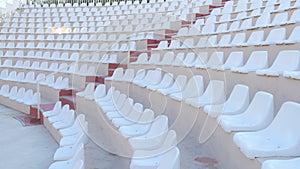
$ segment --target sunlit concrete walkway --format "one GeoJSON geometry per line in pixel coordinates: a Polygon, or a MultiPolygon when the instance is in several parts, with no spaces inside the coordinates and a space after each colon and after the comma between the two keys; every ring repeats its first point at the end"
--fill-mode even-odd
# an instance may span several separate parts
{"type": "Polygon", "coordinates": [[[53,156],[58,146],[55,141],[44,126],[42,125],[23,127],[21,123],[13,117],[24,114],[21,113],[0,105],[0,163],[0,168],[3,169],[47,169],[52,162],[53,156]]]}

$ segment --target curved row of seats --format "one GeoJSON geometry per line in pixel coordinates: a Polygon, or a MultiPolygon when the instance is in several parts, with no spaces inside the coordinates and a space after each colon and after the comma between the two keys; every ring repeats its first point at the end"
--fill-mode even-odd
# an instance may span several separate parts
{"type": "MultiPolygon", "coordinates": [[[[142,2],[138,1],[127,1],[125,4],[125,1],[121,1],[120,4],[116,1],[114,1],[111,5],[110,2],[106,2],[104,5],[102,2],[92,3],[68,3],[62,4],[64,3],[54,4],[46,4],[24,5],[24,8],[46,8],[65,7],[69,8],[74,7],[92,7],[96,5],[97,6],[102,7],[102,6],[106,7],[120,5],[130,5],[135,4],[133,5],[141,4],[145,4],[149,3],[145,0],[140,1],[142,2]]],[[[151,4],[157,2],[154,0],[152,0],[148,2],[151,4]]],[[[165,2],[163,1],[158,1],[158,3],[165,2]]]]}
{"type": "MultiPolygon", "coordinates": [[[[30,62],[29,60],[25,60],[24,62],[21,60],[17,61],[15,65],[12,65],[12,60],[8,59],[6,59],[0,67],[5,69],[12,68],[23,70],[42,71],[46,73],[59,72],[61,72],[67,74],[74,74],[81,75],[92,76],[96,74],[96,71],[95,66],[92,66],[87,64],[83,64],[80,66],[74,63],[69,64],[65,63],[62,63],[52,62],[48,68],[48,62],[46,61],[39,63],[41,62],[37,61],[32,62],[32,64],[30,67],[30,62]]],[[[6,76],[5,74],[4,77],[6,76]]]]}
{"type": "Polygon", "coordinates": [[[3,24],[3,28],[7,28],[11,27],[16,28],[43,28],[44,26],[48,27],[54,25],[65,25],[66,21],[69,24],[68,27],[77,27],[81,26],[90,27],[94,27],[96,28],[110,25],[111,26],[116,26],[121,25],[126,26],[129,22],[133,25],[144,24],[151,24],[167,22],[175,21],[176,18],[158,13],[159,14],[154,14],[140,15],[136,17],[127,16],[123,16],[116,17],[115,15],[110,17],[104,17],[98,16],[100,17],[90,16],[81,16],[78,14],[76,15],[70,12],[69,16],[60,16],[55,17],[51,15],[53,18],[49,17],[42,18],[38,16],[29,19],[25,18],[20,18],[16,17],[11,20],[7,19],[3,24]],[[165,17],[160,20],[158,19],[161,17],[165,17]]]}
{"type": "MultiPolygon", "coordinates": [[[[59,41],[55,43],[61,43],[65,41],[71,41],[69,40],[88,42],[92,42],[100,40],[103,41],[107,42],[112,41],[123,41],[130,37],[130,40],[152,39],[154,39],[155,35],[153,32],[145,32],[147,33],[141,32],[143,33],[132,34],[128,35],[123,33],[119,35],[113,34],[103,33],[99,35],[95,34],[91,34],[91,35],[81,33],[75,34],[68,34],[64,35],[64,34],[59,35],[56,37],[50,34],[48,35],[37,35],[36,37],[32,35],[22,34],[18,35],[9,33],[0,35],[1,39],[1,41],[9,42],[11,41],[15,42],[27,40],[25,41],[31,41],[35,40],[37,42],[27,42],[27,44],[30,43],[34,45],[29,46],[29,48],[32,48],[32,46],[38,45],[38,41],[42,41],[46,42],[49,41],[53,42],[54,41],[59,41]]],[[[98,44],[92,44],[91,48],[97,49],[98,48],[98,44]]]]}
{"type": "Polygon", "coordinates": [[[57,102],[52,110],[43,112],[43,116],[45,120],[49,121],[49,122],[54,129],[57,130],[60,135],[59,147],[56,151],[53,158],[54,162],[49,166],[49,169],[59,169],[63,168],[66,169],[72,169],[74,168],[79,169],[83,169],[85,165],[84,152],[84,146],[87,142],[87,135],[86,135],[88,124],[85,120],[85,116],[82,114],[78,115],[75,119],[75,114],[74,110],[70,110],[68,105],[62,106],[61,102],[57,102]]]}
{"type": "Polygon", "coordinates": [[[275,28],[271,30],[265,39],[265,34],[264,30],[253,31],[247,40],[246,36],[246,32],[242,32],[235,34],[233,37],[232,34],[216,35],[209,36],[205,37],[201,37],[197,43],[195,43],[193,38],[184,39],[184,40],[175,39],[171,40],[170,46],[167,41],[161,41],[157,47],[152,50],[174,50],[179,49],[196,48],[217,48],[240,47],[246,47],[253,46],[268,45],[277,44],[275,45],[286,44],[294,44],[300,41],[298,34],[299,34],[300,30],[300,26],[296,26],[292,31],[288,38],[286,35],[286,28],[275,28]],[[220,37],[219,39],[218,41],[218,37],[220,37]]]}
{"type": "Polygon", "coordinates": [[[21,71],[20,72],[14,71],[10,71],[9,73],[8,69],[4,69],[1,71],[0,78],[2,81],[6,81],[12,83],[12,82],[19,83],[24,83],[37,84],[37,83],[41,84],[46,85],[55,89],[60,89],[58,90],[65,89],[69,89],[69,79],[68,77],[58,76],[55,80],[55,76],[52,74],[46,76],[44,73],[39,73],[35,78],[35,72],[31,71],[30,71],[26,73],[21,71]]]}
{"type": "Polygon", "coordinates": [[[2,66],[5,66],[12,67],[12,59],[19,59],[17,62],[20,60],[24,63],[23,64],[15,65],[13,65],[17,67],[20,66],[26,67],[30,67],[30,62],[29,60],[38,58],[41,60],[46,60],[43,62],[55,63],[58,61],[64,61],[65,63],[77,61],[79,60],[85,62],[109,63],[116,63],[117,61],[117,55],[115,54],[104,54],[100,59],[99,53],[93,52],[89,53],[85,53],[81,55],[78,54],[80,53],[75,52],[71,53],[67,52],[62,52],[56,51],[52,52],[48,51],[42,52],[44,51],[31,50],[26,53],[28,54],[24,54],[25,52],[21,50],[13,51],[14,50],[9,50],[4,53],[0,52],[0,56],[3,58],[2,62],[3,62],[2,66]],[[24,61],[21,59],[25,59],[24,61]]]}
{"type": "Polygon", "coordinates": [[[246,73],[255,71],[257,75],[278,76],[291,77],[289,78],[299,79],[298,73],[300,69],[300,52],[297,50],[282,50],[278,55],[271,66],[268,67],[268,51],[253,51],[249,57],[249,59],[244,63],[244,59],[243,52],[240,51],[232,52],[228,56],[226,62],[225,60],[223,52],[215,52],[208,58],[208,52],[200,52],[198,56],[195,56],[195,53],[191,52],[186,54],[186,56],[182,53],[178,53],[175,57],[173,52],[169,52],[164,55],[162,60],[160,60],[160,54],[152,54],[148,61],[148,57],[146,53],[140,55],[137,61],[130,64],[137,65],[154,65],[177,66],[183,66],[191,68],[192,67],[204,69],[226,70],[230,70],[233,72],[246,73]]]}
{"type": "Polygon", "coordinates": [[[134,151],[130,166],[131,169],[148,167],[161,168],[163,166],[168,164],[172,168],[180,168],[180,162],[179,151],[176,146],[177,142],[176,137],[176,132],[172,130],[168,131],[168,118],[162,114],[154,118],[154,113],[151,109],[143,108],[143,105],[139,103],[134,103],[133,99],[128,97],[124,94],[112,87],[106,92],[106,88],[105,85],[99,85],[95,88],[95,83],[89,83],[83,92],[76,93],[77,97],[83,97],[86,99],[95,101],[101,109],[112,126],[119,131],[122,136],[128,139],[129,144],[134,151]],[[172,159],[172,163],[164,159],[172,159]]]}
{"type": "MultiPolygon", "coordinates": [[[[100,50],[104,52],[105,51],[118,51],[122,52],[130,50],[133,51],[137,50],[136,49],[136,45],[134,41],[133,42],[125,43],[124,42],[114,43],[111,46],[107,43],[103,43],[100,47],[96,45],[90,45],[86,43],[78,44],[80,43],[73,43],[72,46],[69,42],[63,43],[64,42],[59,43],[49,42],[47,43],[43,42],[39,42],[35,47],[34,43],[28,42],[30,43],[18,42],[19,43],[10,42],[4,43],[6,42],[2,42],[0,48],[4,48],[12,50],[13,49],[19,50],[28,48],[32,50],[37,49],[51,50],[58,49],[56,50],[61,50],[74,51],[72,52],[79,51],[84,51],[88,52],[89,51],[94,52],[100,50]]],[[[125,38],[122,40],[126,40],[126,36],[122,36],[125,38]]]]}
{"type": "Polygon", "coordinates": [[[6,84],[4,84],[3,86],[2,84],[0,91],[0,95],[4,98],[14,102],[18,102],[29,106],[31,105],[35,105],[39,102],[40,98],[40,94],[36,92],[32,92],[34,91],[30,89],[25,90],[27,89],[23,88],[24,87],[19,88],[16,86],[10,86],[6,84]]]}

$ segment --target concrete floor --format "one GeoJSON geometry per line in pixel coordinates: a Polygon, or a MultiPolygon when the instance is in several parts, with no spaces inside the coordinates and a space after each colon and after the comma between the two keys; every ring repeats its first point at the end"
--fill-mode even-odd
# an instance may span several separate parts
{"type": "Polygon", "coordinates": [[[58,146],[55,141],[43,125],[23,127],[21,123],[12,117],[20,115],[25,115],[21,113],[0,105],[0,134],[1,132],[0,141],[0,168],[3,169],[47,169],[52,162],[53,156],[58,146]]]}

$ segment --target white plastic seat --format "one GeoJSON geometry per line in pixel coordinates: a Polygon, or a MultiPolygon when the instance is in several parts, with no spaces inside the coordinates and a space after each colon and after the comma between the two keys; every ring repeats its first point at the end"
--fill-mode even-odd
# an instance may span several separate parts
{"type": "Polygon", "coordinates": [[[156,64],[160,65],[171,65],[172,61],[173,63],[174,57],[174,53],[172,52],[169,52],[165,53],[162,59],[159,63],[156,64]]]}
{"type": "Polygon", "coordinates": [[[203,77],[199,75],[194,75],[196,76],[192,76],[185,86],[185,87],[181,92],[170,94],[169,96],[174,99],[180,101],[184,100],[188,98],[192,98],[201,96],[203,94],[204,86],[203,77]]]}
{"type": "Polygon", "coordinates": [[[30,88],[29,90],[27,90],[24,96],[24,97],[17,99],[18,102],[21,102],[27,105],[33,105],[37,104],[39,99],[40,99],[40,94],[36,92],[34,94],[33,92],[30,88]]]}
{"type": "Polygon", "coordinates": [[[235,134],[233,138],[234,142],[240,149],[248,158],[252,159],[256,157],[293,156],[300,156],[299,147],[299,142],[300,138],[298,130],[299,130],[300,124],[298,120],[299,116],[300,105],[297,103],[288,101],[288,102],[283,103],[281,107],[276,116],[270,125],[265,129],[254,132],[240,132],[235,134]]]}
{"type": "Polygon", "coordinates": [[[246,39],[246,33],[244,32],[239,32],[241,33],[236,33],[230,44],[228,45],[229,47],[232,46],[239,46],[241,44],[245,43],[246,39]]]}
{"type": "Polygon", "coordinates": [[[84,91],[78,92],[77,91],[76,96],[85,97],[85,96],[89,96],[94,94],[95,84],[96,83],[88,83],[85,88],[84,91]]]}
{"type": "Polygon", "coordinates": [[[29,73],[28,71],[24,79],[24,82],[34,83],[35,81],[35,73],[33,71],[29,71],[29,73]]]}
{"type": "Polygon", "coordinates": [[[43,117],[47,117],[54,116],[60,113],[60,112],[62,108],[62,103],[59,101],[57,101],[54,106],[52,110],[47,111],[43,112],[43,117]]]}
{"type": "Polygon", "coordinates": [[[146,87],[150,85],[155,85],[160,83],[162,76],[161,78],[162,74],[162,70],[159,68],[158,68],[154,70],[149,70],[146,75],[143,79],[139,81],[138,81],[133,82],[139,86],[144,87],[146,87]]]}
{"type": "Polygon", "coordinates": [[[284,13],[280,13],[276,14],[272,22],[269,26],[276,26],[286,24],[288,21],[288,12],[282,12],[284,13]]]}
{"type": "Polygon", "coordinates": [[[53,112],[52,116],[50,116],[49,115],[48,120],[51,124],[56,122],[64,120],[63,119],[63,117],[64,115],[69,113],[70,112],[70,108],[69,105],[64,105],[59,112],[59,113],[56,114],[53,112]]]}
{"type": "Polygon", "coordinates": [[[300,34],[300,26],[296,26],[298,27],[294,27],[294,28],[288,39],[283,41],[284,44],[292,44],[300,42],[300,39],[298,35],[300,34]]]}
{"type": "Polygon", "coordinates": [[[45,80],[46,78],[45,74],[43,73],[39,73],[36,77],[35,81],[36,83],[40,83],[40,82],[45,80]]]}
{"type": "Polygon", "coordinates": [[[117,105],[117,109],[113,111],[110,111],[106,112],[106,115],[109,120],[111,120],[115,118],[119,118],[128,116],[130,114],[133,107],[133,99],[129,98],[127,98],[124,102],[123,106],[122,104],[117,105]]]}
{"type": "Polygon", "coordinates": [[[143,112],[143,105],[139,103],[135,103],[130,112],[126,117],[124,117],[118,118],[120,117],[114,118],[112,119],[112,123],[115,127],[120,128],[122,126],[131,125],[135,123],[137,123],[141,116],[143,112]]]}
{"type": "Polygon", "coordinates": [[[53,163],[49,166],[49,169],[63,169],[61,168],[67,169],[71,169],[75,168],[82,169],[84,168],[84,146],[82,142],[79,146],[77,146],[76,150],[73,156],[69,159],[62,161],[57,161],[53,163]]]}
{"type": "Polygon", "coordinates": [[[206,67],[212,69],[216,69],[224,64],[224,53],[222,52],[213,52],[211,56],[206,64],[206,67]]]}
{"type": "Polygon", "coordinates": [[[171,87],[167,88],[157,89],[158,92],[164,95],[168,95],[174,93],[181,92],[184,88],[187,82],[187,77],[184,75],[178,75],[175,80],[171,87]]]}
{"type": "Polygon", "coordinates": [[[148,54],[147,53],[143,53],[139,55],[136,61],[137,62],[131,62],[131,64],[146,64],[148,61],[148,54]]]}
{"type": "Polygon", "coordinates": [[[157,168],[160,163],[164,154],[176,146],[177,142],[176,134],[174,131],[169,133],[167,137],[161,145],[160,147],[152,150],[138,150],[134,151],[133,157],[131,161],[130,167],[131,169],[138,168],[157,168]]]}
{"type": "Polygon", "coordinates": [[[120,79],[121,81],[132,82],[132,81],[134,77],[134,69],[126,69],[126,71],[124,73],[123,77],[120,79]]]}
{"type": "Polygon", "coordinates": [[[124,125],[122,125],[119,129],[120,133],[125,137],[134,137],[146,134],[149,132],[150,132],[151,128],[155,126],[154,113],[151,109],[145,109],[138,121],[139,122],[133,122],[129,121],[124,125]]]}
{"type": "Polygon", "coordinates": [[[160,54],[152,54],[150,58],[149,59],[148,63],[146,64],[150,64],[153,65],[151,64],[155,65],[159,63],[160,63],[160,54]]]}
{"type": "Polygon", "coordinates": [[[280,169],[284,168],[295,169],[299,169],[300,163],[300,158],[292,158],[294,159],[282,160],[267,160],[262,163],[262,165],[261,169],[280,169]]]}
{"type": "Polygon", "coordinates": [[[12,100],[16,100],[20,98],[24,97],[25,93],[25,88],[21,87],[21,89],[20,87],[15,95],[11,95],[8,97],[12,100]]]}
{"type": "Polygon", "coordinates": [[[227,132],[238,131],[255,131],[263,129],[267,127],[272,121],[274,117],[274,102],[273,95],[269,93],[260,91],[261,92],[257,92],[246,110],[240,114],[232,115],[223,115],[219,116],[218,120],[223,129],[227,132]]]}
{"type": "MultiPolygon", "coordinates": [[[[270,25],[271,16],[269,12],[265,12],[270,9],[269,8],[269,7],[274,8],[273,6],[270,6],[266,7],[263,14],[258,17],[258,19],[256,21],[255,26],[251,27],[254,29],[268,26],[269,25],[270,25]]],[[[270,10],[272,10],[271,8],[270,10]]]]}
{"type": "Polygon", "coordinates": [[[6,80],[15,81],[17,77],[17,72],[16,71],[12,71],[8,74],[8,78],[7,76],[6,80]]]}
{"type": "Polygon", "coordinates": [[[168,41],[161,41],[158,46],[157,48],[154,49],[161,50],[169,48],[168,47],[168,41]]]}
{"type": "Polygon", "coordinates": [[[116,110],[123,105],[125,100],[126,100],[127,96],[124,94],[120,94],[120,92],[119,91],[115,92],[112,96],[112,99],[105,104],[106,103],[100,103],[100,105],[98,101],[98,105],[100,106],[103,113],[106,113],[110,111],[114,111],[116,110]]]}
{"type": "Polygon", "coordinates": [[[174,82],[173,74],[171,73],[166,73],[159,84],[155,85],[148,85],[147,88],[151,90],[155,90],[153,91],[160,89],[164,89],[170,87],[174,82]]]}
{"type": "Polygon", "coordinates": [[[261,69],[267,68],[268,66],[268,52],[266,51],[256,51],[252,52],[249,58],[244,66],[240,67],[235,67],[231,68],[232,73],[233,72],[246,73],[254,71],[261,69]]]}
{"type": "Polygon", "coordinates": [[[206,52],[199,52],[198,55],[194,61],[191,65],[192,67],[199,68],[206,68],[206,64],[208,60],[208,53],[206,52]]]}
{"type": "Polygon", "coordinates": [[[284,28],[275,28],[277,29],[272,29],[269,34],[265,41],[264,41],[259,44],[263,45],[278,44],[283,43],[283,42],[286,38],[286,29],[284,28]]]}
{"type": "Polygon", "coordinates": [[[184,59],[184,53],[178,53],[175,58],[172,64],[174,66],[181,66],[184,59]]]}
{"type": "Polygon", "coordinates": [[[133,80],[131,81],[134,83],[138,82],[143,79],[144,79],[144,78],[146,74],[146,70],[144,69],[139,69],[136,74],[133,80]]]}
{"type": "MultiPolygon", "coordinates": [[[[155,152],[156,151],[162,148],[168,148],[161,144],[163,144],[167,143],[169,145],[165,145],[165,146],[169,146],[173,144],[177,141],[176,138],[176,132],[173,130],[168,131],[168,117],[164,115],[158,115],[152,123],[151,127],[147,133],[139,136],[129,138],[128,141],[133,150],[154,150],[152,154],[147,154],[150,155],[156,155],[155,152]]],[[[147,155],[145,154],[138,154],[141,155],[137,158],[143,158],[143,155],[147,155]]]]}
{"type": "Polygon", "coordinates": [[[193,106],[197,108],[202,107],[206,105],[210,105],[219,104],[223,103],[225,100],[225,86],[224,81],[216,80],[211,80],[208,85],[204,93],[200,97],[190,98],[189,98],[184,101],[188,104],[193,106]]]}
{"type": "Polygon", "coordinates": [[[89,122],[85,121],[85,117],[83,114],[79,114],[71,127],[60,129],[59,132],[62,137],[60,141],[59,140],[59,144],[61,147],[68,146],[73,146],[77,144],[78,143],[82,143],[86,144],[88,140],[87,135],[85,134],[87,131],[88,123],[89,122]]]}
{"type": "Polygon", "coordinates": [[[5,97],[9,95],[9,85],[5,84],[6,85],[2,85],[0,91],[0,95],[4,96],[5,97]]]}
{"type": "Polygon", "coordinates": [[[168,48],[169,49],[175,49],[180,47],[180,41],[176,39],[172,40],[171,41],[171,42],[168,48]]]}
{"type": "Polygon", "coordinates": [[[8,69],[4,69],[1,71],[0,78],[1,79],[6,79],[7,78],[9,74],[8,73],[8,69]]]}
{"type": "MultiPolygon", "coordinates": [[[[299,19],[300,13],[300,9],[298,9],[294,11],[288,22],[289,23],[296,23],[300,21],[300,17],[299,19]]],[[[300,7],[300,1],[297,1],[299,5],[300,7]]]]}
{"type": "Polygon", "coordinates": [[[264,39],[264,32],[265,31],[262,30],[258,31],[252,32],[246,43],[243,43],[238,46],[247,46],[258,45],[262,43],[264,39]]]}
{"type": "Polygon", "coordinates": [[[118,68],[116,69],[115,69],[112,76],[110,77],[106,77],[105,80],[112,80],[121,81],[123,77],[124,73],[123,75],[124,69],[122,68],[118,68]]]}
{"type": "Polygon", "coordinates": [[[194,52],[191,52],[187,53],[185,58],[184,59],[182,63],[182,66],[191,67],[195,59],[195,53],[194,52]]]}
{"type": "Polygon", "coordinates": [[[75,114],[74,110],[71,110],[66,113],[62,114],[62,119],[59,121],[52,123],[52,126],[56,129],[58,130],[59,129],[70,127],[73,123],[75,119],[75,114]]]}
{"type": "Polygon", "coordinates": [[[284,50],[286,51],[281,51],[278,55],[271,67],[267,69],[258,70],[257,69],[256,74],[261,75],[273,76],[277,76],[281,75],[284,71],[292,71],[299,70],[300,68],[300,52],[297,50],[284,50]]]}
{"type": "Polygon", "coordinates": [[[222,36],[220,40],[216,46],[217,47],[224,47],[229,46],[229,45],[231,41],[231,34],[226,34],[222,35],[222,36]]]}
{"type": "Polygon", "coordinates": [[[249,103],[249,87],[241,84],[238,84],[234,86],[230,95],[226,101],[224,103],[220,104],[208,105],[204,106],[203,110],[210,116],[212,117],[216,117],[219,115],[231,115],[238,114],[245,110],[248,107],[249,103]]]}
{"type": "Polygon", "coordinates": [[[233,67],[239,67],[243,65],[243,53],[242,51],[238,51],[236,52],[231,52],[226,61],[223,65],[216,67],[217,70],[227,70],[232,68],[233,67]]]}
{"type": "Polygon", "coordinates": [[[120,91],[114,89],[116,88],[112,87],[108,90],[107,95],[100,98],[95,99],[99,106],[101,107],[105,106],[109,106],[114,109],[115,108],[114,105],[115,105],[117,100],[120,95],[120,91]]]}

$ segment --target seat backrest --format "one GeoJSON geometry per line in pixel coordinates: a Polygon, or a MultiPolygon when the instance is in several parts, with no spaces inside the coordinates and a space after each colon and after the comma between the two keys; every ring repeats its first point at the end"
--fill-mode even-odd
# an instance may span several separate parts
{"type": "Polygon", "coordinates": [[[147,124],[153,121],[154,117],[154,113],[153,110],[149,109],[145,109],[141,116],[139,120],[139,124],[147,124]]]}
{"type": "Polygon", "coordinates": [[[300,138],[299,134],[299,130],[300,124],[298,118],[299,120],[300,113],[299,115],[300,109],[300,104],[295,102],[289,101],[283,103],[276,116],[272,122],[265,130],[271,130],[282,134],[283,138],[285,136],[290,136],[284,139],[289,139],[296,138],[296,139],[299,143],[300,138]]]}
{"type": "Polygon", "coordinates": [[[182,92],[182,96],[185,100],[187,98],[198,97],[202,95],[204,90],[204,86],[203,77],[199,75],[195,75],[194,77],[193,75],[187,83],[183,91],[182,92]]]}
{"type": "MultiPolygon", "coordinates": [[[[296,9],[298,10],[295,10],[289,20],[289,22],[296,22],[300,21],[300,9],[296,9]]],[[[300,1],[296,1],[299,2],[299,7],[300,5],[300,1]]]]}
{"type": "Polygon", "coordinates": [[[112,79],[117,80],[121,80],[123,76],[124,69],[122,68],[117,68],[116,70],[115,68],[113,75],[112,74],[112,79]]]}
{"type": "Polygon", "coordinates": [[[282,43],[284,39],[285,41],[286,37],[286,28],[275,28],[277,29],[272,29],[269,34],[265,41],[267,43],[282,43]]]}
{"type": "MultiPolygon", "coordinates": [[[[298,27],[294,27],[294,28],[288,39],[290,41],[295,42],[299,42],[300,41],[300,37],[298,36],[300,33],[300,26],[296,26],[298,27]]],[[[299,11],[300,13],[300,10],[299,11]]]]}
{"type": "Polygon", "coordinates": [[[180,41],[176,39],[172,40],[171,41],[171,42],[169,46],[169,49],[173,49],[181,47],[180,46],[180,41]]]}
{"type": "Polygon", "coordinates": [[[236,33],[231,43],[232,46],[238,45],[244,43],[246,40],[246,33],[244,32],[239,32],[241,33],[236,33]]]}
{"type": "Polygon", "coordinates": [[[206,67],[213,68],[211,67],[216,67],[220,66],[224,64],[224,53],[222,52],[214,52],[209,59],[206,65],[208,66],[206,67]]]}
{"type": "Polygon", "coordinates": [[[187,53],[187,54],[184,60],[183,59],[183,64],[186,65],[188,65],[192,63],[195,59],[195,53],[194,52],[191,52],[187,53]]]}
{"type": "Polygon", "coordinates": [[[260,43],[264,40],[264,31],[262,30],[260,31],[258,31],[252,32],[247,42],[247,45],[256,45],[260,43]]]}
{"type": "Polygon", "coordinates": [[[271,17],[270,13],[266,12],[262,15],[260,15],[260,16],[257,20],[255,26],[256,28],[263,27],[264,27],[270,24],[271,17]]]}
{"type": "Polygon", "coordinates": [[[228,57],[226,61],[223,66],[224,69],[230,69],[232,67],[238,67],[243,65],[243,52],[241,51],[237,51],[235,52],[231,52],[228,57]]]}
{"type": "Polygon", "coordinates": [[[231,34],[226,34],[222,36],[218,44],[220,46],[228,45],[231,41],[231,34]]]}
{"type": "Polygon", "coordinates": [[[164,65],[169,65],[173,62],[174,58],[174,53],[172,52],[168,52],[166,53],[165,53],[160,63],[164,65]]]}
{"type": "Polygon", "coordinates": [[[185,56],[184,53],[178,53],[175,58],[172,64],[175,65],[181,65],[183,61],[185,56]]]}
{"type": "Polygon", "coordinates": [[[258,69],[262,69],[267,67],[268,65],[268,52],[266,51],[253,51],[250,56],[245,65],[244,66],[245,68],[258,69]]]}
{"type": "Polygon", "coordinates": [[[229,108],[234,108],[234,112],[232,112],[230,113],[237,114],[238,114],[245,110],[248,107],[250,99],[249,91],[249,87],[245,85],[240,84],[236,84],[238,85],[235,85],[230,95],[227,100],[226,99],[225,105],[229,105],[233,106],[229,108]]]}
{"type": "Polygon", "coordinates": [[[34,81],[35,75],[36,74],[32,71],[31,71],[27,72],[27,73],[25,77],[25,80],[28,81],[34,81]]]}
{"type": "Polygon", "coordinates": [[[151,64],[156,64],[160,62],[160,54],[152,54],[150,58],[148,63],[151,64]]]}
{"type": "Polygon", "coordinates": [[[219,104],[224,102],[225,98],[225,86],[224,81],[216,80],[211,80],[208,85],[205,91],[201,97],[206,98],[210,101],[210,104],[219,104]]]}
{"type": "Polygon", "coordinates": [[[273,95],[269,93],[261,91],[260,91],[256,93],[251,102],[246,110],[243,114],[247,114],[251,117],[252,117],[258,121],[263,120],[261,121],[265,121],[263,128],[264,127],[265,127],[270,124],[270,123],[273,119],[274,115],[274,102],[273,95]]]}
{"type": "Polygon", "coordinates": [[[133,104],[134,102],[132,98],[127,98],[124,103],[122,107],[119,109],[119,113],[123,116],[124,116],[124,117],[129,115],[130,114],[133,107],[133,104]]]}
{"type": "Polygon", "coordinates": [[[144,69],[139,69],[136,74],[134,78],[134,80],[139,80],[143,79],[146,75],[146,70],[144,69]]]}
{"type": "Polygon", "coordinates": [[[168,47],[168,41],[161,41],[158,46],[157,49],[167,49],[168,47]]]}
{"type": "Polygon", "coordinates": [[[276,69],[280,71],[287,71],[298,70],[300,67],[300,52],[297,50],[286,50],[279,52],[279,53],[277,57],[274,62],[270,68],[272,69],[276,69]]]}
{"type": "Polygon", "coordinates": [[[288,12],[282,12],[284,13],[280,13],[276,14],[271,24],[272,25],[279,25],[284,24],[288,22],[288,12]]]}

